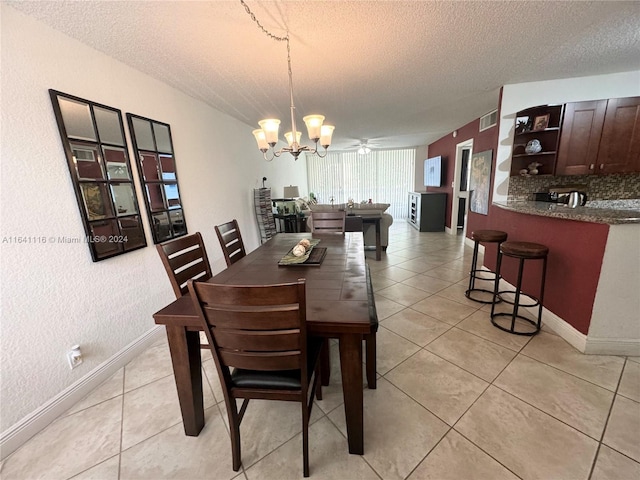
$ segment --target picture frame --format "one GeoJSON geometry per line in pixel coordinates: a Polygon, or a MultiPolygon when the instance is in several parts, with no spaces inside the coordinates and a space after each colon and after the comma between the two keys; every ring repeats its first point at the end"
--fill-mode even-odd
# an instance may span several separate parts
{"type": "Polygon", "coordinates": [[[492,150],[472,154],[471,160],[469,184],[470,196],[469,210],[474,213],[488,215],[489,202],[491,182],[492,158],[492,150]]]}
{"type": "Polygon", "coordinates": [[[550,114],[545,114],[547,115],[536,116],[534,120],[533,127],[533,131],[539,131],[544,130],[548,127],[550,116],[550,114]]]}

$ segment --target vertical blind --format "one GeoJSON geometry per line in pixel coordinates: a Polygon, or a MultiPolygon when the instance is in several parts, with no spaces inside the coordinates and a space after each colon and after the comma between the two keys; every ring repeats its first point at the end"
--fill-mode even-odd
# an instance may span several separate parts
{"type": "Polygon", "coordinates": [[[408,192],[414,190],[415,161],[416,149],[400,149],[396,150],[373,151],[368,154],[362,155],[355,152],[330,152],[323,158],[313,155],[306,155],[309,192],[313,192],[319,203],[330,203],[332,196],[335,203],[346,203],[350,197],[357,203],[371,199],[373,203],[390,203],[388,211],[394,218],[406,218],[408,209],[408,192]]]}

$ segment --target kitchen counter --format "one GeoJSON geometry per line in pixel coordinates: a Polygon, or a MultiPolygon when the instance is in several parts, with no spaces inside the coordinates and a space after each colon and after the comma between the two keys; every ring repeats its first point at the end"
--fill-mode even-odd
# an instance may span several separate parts
{"type": "Polygon", "coordinates": [[[570,208],[563,204],[543,202],[525,201],[508,201],[504,202],[494,202],[493,205],[508,210],[520,213],[541,216],[587,222],[607,224],[611,225],[620,224],[640,224],[640,209],[635,209],[634,204],[630,202],[621,202],[612,201],[609,205],[606,200],[599,203],[593,202],[593,206],[589,206],[589,201],[587,206],[582,207],[570,208]],[[629,209],[628,205],[631,205],[633,209],[629,209]]]}

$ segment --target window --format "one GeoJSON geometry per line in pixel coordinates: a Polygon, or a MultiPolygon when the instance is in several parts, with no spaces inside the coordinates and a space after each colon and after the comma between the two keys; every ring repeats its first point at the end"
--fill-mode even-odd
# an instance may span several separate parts
{"type": "Polygon", "coordinates": [[[388,211],[394,218],[407,218],[407,193],[414,190],[415,164],[415,149],[395,150],[373,151],[365,156],[354,152],[330,152],[323,159],[313,155],[307,155],[307,170],[309,191],[314,193],[320,203],[329,203],[332,196],[335,203],[346,203],[350,197],[358,203],[370,199],[375,203],[390,203],[388,211]]]}

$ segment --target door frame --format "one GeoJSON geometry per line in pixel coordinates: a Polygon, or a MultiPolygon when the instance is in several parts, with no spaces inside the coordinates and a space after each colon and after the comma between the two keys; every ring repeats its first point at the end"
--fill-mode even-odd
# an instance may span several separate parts
{"type": "Polygon", "coordinates": [[[451,222],[450,235],[458,235],[458,230],[457,225],[459,206],[459,198],[467,198],[462,232],[463,236],[466,236],[467,217],[468,207],[468,189],[465,193],[460,191],[460,182],[462,167],[462,152],[469,149],[468,172],[471,164],[471,157],[473,153],[473,146],[474,140],[472,138],[456,144],[456,150],[454,172],[454,176],[452,184],[451,217],[451,222]]]}

